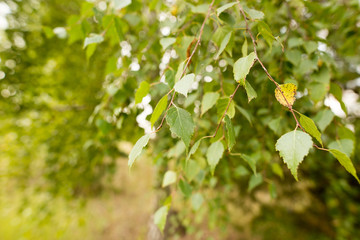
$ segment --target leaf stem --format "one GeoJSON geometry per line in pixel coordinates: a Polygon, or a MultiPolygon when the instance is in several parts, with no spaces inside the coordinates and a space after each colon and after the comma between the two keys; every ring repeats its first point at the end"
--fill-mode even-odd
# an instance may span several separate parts
{"type": "Polygon", "coordinates": [[[214,134],[210,137],[214,138],[216,136],[219,129],[226,114],[235,95],[241,84],[239,83],[233,93],[230,95],[230,99],[226,108],[225,111],[221,117],[214,134]]]}
{"type": "Polygon", "coordinates": [[[329,151],[329,149],[324,148],[320,147],[315,144],[313,144],[314,147],[320,150],[327,151],[329,151]]]}

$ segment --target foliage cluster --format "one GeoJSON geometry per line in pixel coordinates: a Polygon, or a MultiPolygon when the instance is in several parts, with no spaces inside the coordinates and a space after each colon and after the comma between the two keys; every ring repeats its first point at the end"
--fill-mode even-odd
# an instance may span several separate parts
{"type": "Polygon", "coordinates": [[[295,214],[290,219],[306,223],[302,229],[312,237],[348,239],[360,225],[358,218],[360,192],[356,170],[360,164],[357,140],[360,133],[359,110],[342,102],[345,94],[358,97],[359,89],[358,81],[360,65],[360,7],[358,1],[277,1],[158,1],[119,0],[99,1],[17,1],[5,0],[13,11],[8,17],[10,26],[2,36],[0,69],[5,77],[0,82],[1,93],[0,116],[4,164],[23,186],[38,173],[48,181],[36,183],[40,190],[68,197],[96,194],[101,190],[104,182],[116,169],[116,158],[129,153],[122,148],[122,141],[134,142],[134,146],[129,155],[129,167],[135,167],[141,153],[152,160],[158,174],[159,205],[153,219],[160,229],[164,229],[169,209],[177,209],[188,234],[194,231],[196,225],[208,219],[210,227],[238,224],[231,214],[231,207],[236,205],[245,211],[249,201],[258,204],[264,213],[253,220],[253,228],[270,231],[260,223],[287,210],[295,214]],[[337,116],[326,103],[332,98],[343,110],[337,116]],[[306,194],[308,203],[298,195],[306,194]],[[292,201],[293,205],[286,204],[286,200],[292,201]],[[268,196],[274,200],[263,201],[268,196]]]}

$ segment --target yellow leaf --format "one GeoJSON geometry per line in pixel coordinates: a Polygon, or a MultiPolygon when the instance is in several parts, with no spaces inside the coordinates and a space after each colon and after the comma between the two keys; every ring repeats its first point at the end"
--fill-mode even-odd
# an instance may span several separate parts
{"type": "Polygon", "coordinates": [[[275,91],[275,96],[279,103],[289,108],[288,103],[291,107],[292,106],[295,100],[295,96],[297,88],[297,86],[291,83],[286,83],[288,84],[279,85],[279,88],[276,88],[275,91]],[[281,93],[282,91],[283,93],[283,94],[281,93]],[[285,96],[286,100],[284,98],[285,96]],[[280,91],[279,89],[280,87],[280,91]]]}

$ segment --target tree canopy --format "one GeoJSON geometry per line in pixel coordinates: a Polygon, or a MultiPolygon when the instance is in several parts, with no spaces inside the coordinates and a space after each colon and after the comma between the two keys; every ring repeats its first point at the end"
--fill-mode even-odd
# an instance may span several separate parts
{"type": "MultiPolygon", "coordinates": [[[[127,156],[130,172],[141,161],[151,161],[157,174],[155,186],[159,196],[154,215],[154,223],[163,231],[171,211],[176,210],[189,235],[199,226],[206,223],[211,228],[235,228],[249,230],[236,219],[253,211],[251,230],[263,232],[262,239],[273,239],[285,230],[274,230],[268,219],[276,219],[280,225],[292,232],[305,234],[295,239],[357,239],[356,231],[360,226],[359,183],[360,149],[358,144],[360,124],[359,84],[360,66],[360,2],[355,0],[293,1],[220,1],[130,0],[22,1],[4,0],[1,4],[8,25],[1,31],[0,54],[0,130],[1,162],[6,172],[23,189],[30,182],[40,191],[67,198],[94,196],[103,190],[103,183],[117,171],[116,159],[127,156]],[[125,142],[132,142],[131,151],[123,147],[125,142]],[[261,208],[261,215],[248,208],[261,208]]],[[[177,233],[165,230],[167,237],[177,233]]]]}

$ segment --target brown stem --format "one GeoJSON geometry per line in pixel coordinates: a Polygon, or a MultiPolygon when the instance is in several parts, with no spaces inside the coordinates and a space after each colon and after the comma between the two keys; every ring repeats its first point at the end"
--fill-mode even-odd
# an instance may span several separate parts
{"type": "Polygon", "coordinates": [[[234,91],[230,97],[229,103],[228,104],[225,110],[225,111],[220,119],[219,123],[218,124],[214,134],[210,137],[214,138],[216,136],[219,129],[226,114],[233,99],[237,91],[241,84],[239,83],[234,91]]]}
{"type": "Polygon", "coordinates": [[[150,84],[150,88],[151,87],[155,85],[162,83],[160,82],[164,75],[165,75],[166,71],[166,70],[170,68],[171,70],[171,68],[168,64],[165,69],[164,69],[162,74],[161,74],[159,79],[161,79],[157,82],[154,82],[150,84]]]}
{"type": "MultiPolygon", "coordinates": [[[[200,29],[199,36],[197,37],[197,41],[193,50],[191,54],[188,58],[186,64],[182,73],[178,80],[179,80],[184,76],[193,56],[195,53],[201,41],[201,39],[206,22],[210,15],[211,10],[215,1],[216,0],[212,0],[211,4],[210,5],[206,16],[204,20],[200,29]]],[[[169,109],[173,104],[173,101],[176,93],[173,88],[169,93],[173,91],[174,91],[170,102],[165,112],[160,124],[156,130],[154,131],[157,132],[161,129],[166,116],[169,109]]]]}
{"type": "Polygon", "coordinates": [[[296,122],[296,126],[300,127],[304,132],[305,132],[301,125],[300,124],[294,112],[294,111],[284,95],[283,91],[281,90],[280,86],[272,77],[263,63],[258,56],[256,46],[256,42],[254,37],[249,27],[247,19],[244,11],[239,1],[240,0],[237,0],[238,6],[242,15],[244,18],[246,27],[246,31],[249,35],[252,41],[253,45],[254,52],[256,57],[256,59],[259,63],[268,77],[276,86],[276,87],[280,92],[287,105],[287,106],[291,112],[296,122]]]}
{"type": "Polygon", "coordinates": [[[202,35],[203,33],[204,27],[208,18],[209,18],[211,10],[215,0],[212,0],[211,4],[210,5],[206,16],[204,20],[200,29],[199,35],[197,41],[193,50],[191,54],[188,59],[183,71],[179,79],[181,79],[185,73],[189,64],[190,64],[192,58],[196,51],[199,44],[200,44],[202,35]]]}
{"type": "Polygon", "coordinates": [[[327,151],[329,151],[329,149],[324,148],[320,147],[315,144],[313,144],[313,146],[320,150],[327,151]]]}
{"type": "MultiPolygon", "coordinates": [[[[294,112],[295,111],[299,113],[299,112],[292,108],[292,104],[291,106],[284,95],[283,91],[281,90],[280,86],[272,77],[263,63],[258,56],[256,47],[256,43],[255,39],[250,30],[246,16],[244,11],[239,1],[240,0],[237,0],[238,6],[242,15],[244,18],[246,27],[246,31],[249,35],[252,40],[254,51],[256,58],[256,59],[259,63],[270,80],[275,84],[277,89],[281,92],[282,96],[287,104],[288,106],[288,108],[291,112],[296,122],[296,128],[299,127],[304,132],[306,132],[299,122],[294,112]]],[[[314,147],[320,150],[326,151],[330,151],[328,149],[320,147],[315,144],[313,144],[314,147]]]]}

